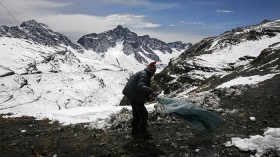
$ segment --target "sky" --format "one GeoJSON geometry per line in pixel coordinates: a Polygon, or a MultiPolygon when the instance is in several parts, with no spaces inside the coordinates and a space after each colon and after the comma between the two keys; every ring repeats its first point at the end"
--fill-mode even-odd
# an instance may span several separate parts
{"type": "Polygon", "coordinates": [[[280,19],[280,0],[187,0],[0,0],[0,25],[14,26],[28,20],[34,19],[38,22],[47,24],[53,30],[64,34],[73,41],[77,41],[81,37],[86,34],[93,33],[100,33],[115,28],[118,24],[128,28],[139,35],[150,35],[150,37],[157,38],[163,41],[168,42],[179,41],[195,43],[206,37],[215,36],[221,34],[226,31],[242,26],[257,24],[266,19],[276,20],[280,19]]]}

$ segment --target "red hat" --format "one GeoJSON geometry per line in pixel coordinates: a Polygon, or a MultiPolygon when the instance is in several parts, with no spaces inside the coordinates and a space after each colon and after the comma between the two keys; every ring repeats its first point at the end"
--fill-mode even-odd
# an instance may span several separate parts
{"type": "Polygon", "coordinates": [[[148,71],[152,73],[155,73],[156,71],[156,65],[154,65],[158,62],[155,61],[150,63],[147,65],[147,67],[148,71]]]}

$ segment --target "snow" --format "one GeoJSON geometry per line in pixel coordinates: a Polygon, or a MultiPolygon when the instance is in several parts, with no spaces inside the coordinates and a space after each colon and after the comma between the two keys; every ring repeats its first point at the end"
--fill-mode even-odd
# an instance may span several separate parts
{"type": "Polygon", "coordinates": [[[264,75],[262,76],[258,75],[247,77],[239,77],[237,78],[224,83],[216,87],[217,88],[224,88],[236,85],[241,85],[252,84],[256,84],[260,82],[264,81],[268,79],[270,79],[276,75],[277,74],[279,73],[274,73],[276,74],[270,74],[264,75]]]}
{"type": "MultiPolygon", "coordinates": [[[[134,53],[133,53],[129,55],[124,54],[122,50],[123,48],[123,42],[117,42],[115,47],[111,48],[109,48],[105,54],[104,58],[102,60],[106,61],[106,62],[128,70],[134,73],[143,69],[146,68],[146,63],[142,64],[137,61],[134,56],[134,53]]],[[[161,60],[162,61],[157,63],[163,65],[165,66],[159,66],[156,72],[157,73],[159,73],[168,63],[171,58],[177,57],[182,53],[186,50],[183,50],[179,51],[174,49],[172,53],[162,53],[161,51],[157,50],[152,50],[154,51],[156,55],[158,55],[161,60]]],[[[150,54],[143,49],[142,48],[143,52],[138,52],[143,58],[149,62],[149,63],[154,61],[144,55],[146,54],[150,54]]]]}
{"type": "Polygon", "coordinates": [[[138,63],[139,62],[135,59],[134,54],[126,55],[122,52],[123,47],[122,42],[117,42],[116,46],[112,48],[109,48],[107,52],[105,54],[104,60],[109,63],[113,64],[117,66],[119,66],[130,71],[135,72],[141,70],[143,70],[145,67],[145,65],[138,63]]]}
{"type": "Polygon", "coordinates": [[[8,99],[11,94],[13,98],[7,102],[1,105],[0,109],[2,113],[6,113],[13,112],[21,115],[26,114],[35,116],[39,113],[43,113],[48,110],[52,111],[87,106],[112,106],[117,104],[123,96],[121,92],[124,84],[126,83],[126,78],[130,76],[125,71],[114,71],[102,70],[97,72],[87,73],[63,73],[26,75],[22,76],[16,75],[0,78],[0,83],[3,84],[0,93],[4,96],[0,100],[4,101],[8,99]],[[29,84],[19,89],[20,83],[24,78],[28,81],[29,84]],[[33,107],[33,111],[29,109],[33,107]]]}
{"type": "Polygon", "coordinates": [[[250,136],[250,138],[246,138],[242,139],[243,138],[233,137],[231,140],[231,141],[226,142],[225,146],[229,147],[230,146],[234,146],[238,148],[239,150],[244,151],[252,151],[256,150],[257,154],[256,152],[255,157],[259,157],[266,151],[270,149],[279,150],[280,150],[280,128],[268,128],[268,130],[264,132],[263,137],[262,135],[258,135],[250,136]]]}
{"type": "Polygon", "coordinates": [[[213,69],[215,70],[208,71],[196,70],[189,72],[189,75],[196,79],[204,80],[214,75],[225,75],[230,73],[230,71],[226,71],[223,69],[232,69],[232,65],[235,68],[239,66],[248,64],[250,60],[240,61],[239,58],[246,56],[256,57],[260,55],[262,50],[269,48],[270,44],[276,43],[280,41],[280,33],[276,35],[277,36],[271,38],[267,37],[263,37],[262,39],[254,41],[248,41],[240,43],[236,45],[231,45],[227,47],[220,49],[222,48],[215,49],[215,44],[216,46],[220,39],[218,38],[213,42],[211,46],[212,47],[207,50],[213,50],[213,53],[209,54],[206,54],[189,58],[187,62],[188,64],[202,67],[206,67],[209,69],[213,69]]]}
{"type": "MultiPolygon", "coordinates": [[[[56,120],[64,124],[64,125],[82,123],[94,122],[94,121],[98,120],[99,123],[105,123],[104,120],[111,114],[119,112],[122,108],[126,108],[130,110],[131,110],[131,106],[116,106],[108,105],[106,106],[101,106],[83,107],[75,108],[59,110],[46,112],[46,113],[36,116],[42,118],[43,120],[44,116],[45,116],[54,121],[56,120]]],[[[152,111],[154,108],[154,104],[149,104],[151,105],[146,105],[146,107],[148,111],[152,111]]]]}
{"type": "Polygon", "coordinates": [[[205,66],[210,67],[224,68],[227,67],[227,64],[236,62],[240,57],[247,56],[257,57],[261,52],[263,49],[268,48],[271,43],[275,43],[279,41],[280,41],[280,34],[279,34],[272,38],[270,38],[266,37],[261,40],[253,41],[248,41],[241,43],[237,45],[233,45],[229,47],[220,50],[216,50],[211,54],[207,54],[197,57],[197,62],[205,66]]]}

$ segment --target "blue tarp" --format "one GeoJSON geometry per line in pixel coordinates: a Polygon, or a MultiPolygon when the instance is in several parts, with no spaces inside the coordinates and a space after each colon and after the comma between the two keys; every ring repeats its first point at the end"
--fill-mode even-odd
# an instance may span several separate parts
{"type": "Polygon", "coordinates": [[[223,124],[223,120],[218,116],[215,114],[192,103],[184,101],[179,99],[171,98],[157,97],[156,99],[158,102],[164,106],[166,113],[170,114],[173,113],[177,115],[181,118],[186,122],[188,123],[194,128],[201,131],[211,131],[217,128],[223,124]]]}

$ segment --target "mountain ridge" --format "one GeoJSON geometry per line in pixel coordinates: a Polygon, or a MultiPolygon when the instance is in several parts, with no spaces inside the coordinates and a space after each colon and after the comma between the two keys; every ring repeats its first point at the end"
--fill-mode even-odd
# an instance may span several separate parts
{"type": "Polygon", "coordinates": [[[154,50],[158,50],[163,54],[167,53],[171,53],[175,50],[180,52],[187,49],[193,45],[190,43],[186,44],[179,41],[177,41],[170,43],[166,43],[162,41],[155,38],[150,38],[149,35],[139,36],[138,37],[136,33],[132,32],[127,28],[120,25],[113,29],[98,34],[96,33],[91,33],[83,36],[75,43],[62,34],[54,31],[50,29],[47,25],[43,23],[39,23],[34,20],[28,20],[30,21],[25,21],[19,26],[14,26],[10,27],[6,26],[0,26],[0,36],[3,37],[19,38],[33,41],[40,44],[50,46],[59,46],[62,44],[66,46],[69,46],[74,49],[81,53],[85,52],[83,48],[87,50],[92,50],[96,53],[103,57],[106,52],[111,48],[116,47],[118,42],[122,41],[123,46],[122,50],[126,56],[127,55],[134,54],[135,59],[141,64],[147,64],[151,60],[161,61],[160,55],[155,53],[154,50]]]}

